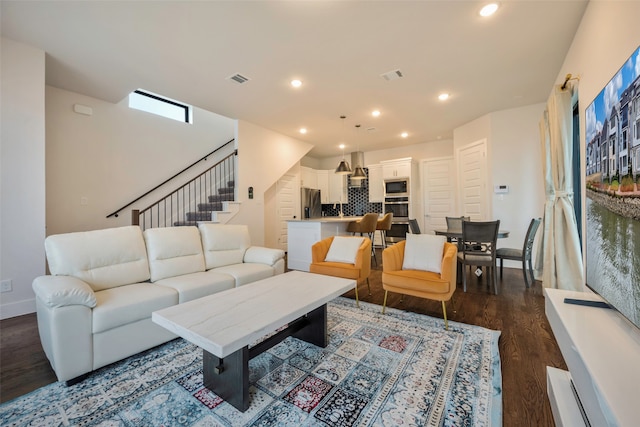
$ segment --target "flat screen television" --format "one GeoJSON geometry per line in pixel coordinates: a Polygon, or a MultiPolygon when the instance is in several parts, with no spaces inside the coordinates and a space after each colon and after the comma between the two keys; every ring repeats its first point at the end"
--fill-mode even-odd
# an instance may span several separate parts
{"type": "Polygon", "coordinates": [[[584,231],[586,242],[586,285],[604,298],[608,304],[617,310],[640,329],[640,46],[634,52],[586,109],[586,148],[585,152],[586,198],[586,227],[584,231]]]}

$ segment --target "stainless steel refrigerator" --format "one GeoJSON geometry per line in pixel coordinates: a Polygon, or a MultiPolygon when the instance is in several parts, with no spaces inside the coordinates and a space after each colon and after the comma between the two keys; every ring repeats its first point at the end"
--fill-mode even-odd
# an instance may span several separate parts
{"type": "Polygon", "coordinates": [[[322,216],[321,203],[321,197],[319,189],[301,188],[301,212],[302,218],[317,218],[322,216]]]}

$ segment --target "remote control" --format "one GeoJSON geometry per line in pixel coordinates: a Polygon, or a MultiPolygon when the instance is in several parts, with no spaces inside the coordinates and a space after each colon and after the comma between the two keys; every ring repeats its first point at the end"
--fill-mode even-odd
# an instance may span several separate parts
{"type": "Polygon", "coordinates": [[[607,303],[603,301],[596,301],[577,299],[569,298],[565,298],[563,303],[571,304],[587,306],[605,308],[611,308],[611,306],[607,303]]]}

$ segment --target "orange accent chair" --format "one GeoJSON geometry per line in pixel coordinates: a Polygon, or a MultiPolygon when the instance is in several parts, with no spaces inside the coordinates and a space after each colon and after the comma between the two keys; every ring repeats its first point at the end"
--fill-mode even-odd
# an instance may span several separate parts
{"type": "Polygon", "coordinates": [[[448,329],[448,325],[445,302],[451,299],[456,289],[457,259],[457,246],[450,243],[444,243],[441,267],[441,274],[429,271],[409,269],[403,269],[406,241],[402,241],[385,249],[382,254],[383,262],[382,284],[385,291],[382,313],[385,312],[388,291],[434,300],[441,301],[445,324],[445,328],[448,329]]]}
{"type": "Polygon", "coordinates": [[[359,307],[358,289],[358,285],[362,282],[366,280],[370,295],[371,294],[369,282],[368,278],[371,270],[371,240],[363,237],[363,241],[357,251],[355,263],[348,263],[329,261],[325,261],[334,238],[333,236],[317,242],[312,246],[312,262],[310,265],[310,272],[319,274],[356,280],[355,294],[357,306],[359,307]]]}

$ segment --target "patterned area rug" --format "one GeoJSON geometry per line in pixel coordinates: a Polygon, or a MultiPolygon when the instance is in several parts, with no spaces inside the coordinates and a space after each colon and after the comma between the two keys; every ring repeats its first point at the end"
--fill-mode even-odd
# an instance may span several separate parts
{"type": "Polygon", "coordinates": [[[67,388],[57,382],[0,406],[0,425],[5,426],[288,426],[502,426],[501,370],[497,344],[500,332],[453,322],[449,323],[449,331],[445,331],[442,320],[393,309],[381,316],[379,306],[360,302],[362,309],[357,309],[353,300],[341,297],[328,304],[330,346],[323,349],[293,338],[288,339],[250,361],[250,409],[242,413],[202,386],[202,351],[194,345],[179,339],[101,369],[79,384],[67,388]]]}

